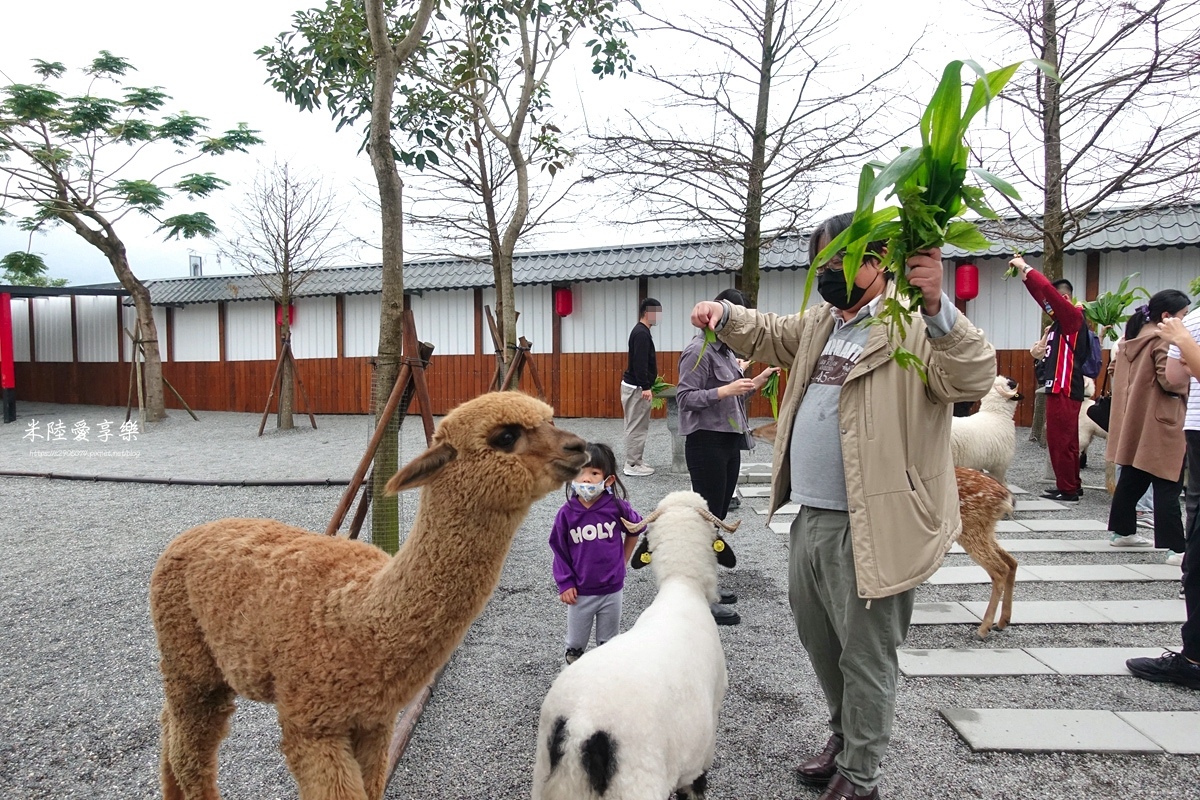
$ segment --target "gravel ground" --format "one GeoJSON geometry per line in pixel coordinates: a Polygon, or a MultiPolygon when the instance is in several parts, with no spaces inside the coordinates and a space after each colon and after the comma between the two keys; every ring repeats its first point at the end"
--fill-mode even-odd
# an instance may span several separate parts
{"type": "MultiPolygon", "coordinates": [[[[0,707],[0,798],[148,798],[157,796],[159,682],[145,590],[153,563],[170,538],[194,524],[226,516],[267,516],[322,531],[339,498],[340,488],[223,488],[68,482],[29,478],[0,478],[5,511],[0,527],[0,617],[5,621],[0,689],[9,700],[0,707]]],[[[389,798],[527,798],[540,700],[560,668],[565,612],[555,596],[545,539],[562,496],[538,502],[520,530],[495,595],[448,666],[385,796],[389,798]]],[[[1200,693],[1130,678],[1039,677],[901,679],[898,713],[882,791],[890,798],[1177,797],[1200,781],[1200,756],[973,754],[936,712],[946,706],[1200,711],[1200,693]]],[[[730,676],[709,796],[715,798],[815,798],[817,793],[794,785],[789,770],[827,737],[823,701],[786,610],[785,539],[767,529],[753,499],[731,514],[745,523],[731,538],[740,566],[723,577],[723,588],[737,592],[743,624],[722,630],[730,676]]],[[[22,437],[30,418],[94,422],[123,418],[123,409],[22,404],[19,423],[0,427],[0,470],[204,478],[345,478],[354,469],[370,431],[363,417],[320,417],[318,432],[304,427],[256,438],[257,415],[204,413],[199,424],[179,413],[133,442],[89,444],[138,455],[37,456],[30,450],[76,447],[63,441],[32,445],[22,437]]],[[[1022,625],[979,642],[970,626],[915,626],[908,641],[911,647],[1178,646],[1177,625],[1022,625]]],[[[278,731],[272,708],[242,700],[221,754],[220,784],[227,797],[294,798],[297,794],[278,750],[278,731]]],[[[1017,599],[1120,599],[1174,597],[1174,583],[1017,584],[1017,599]]],[[[646,512],[667,492],[689,486],[686,476],[669,474],[670,441],[663,422],[653,422],[648,449],[655,476],[629,480],[633,505],[646,512]]],[[[1022,563],[1153,563],[1162,557],[1153,553],[1019,554],[1022,563]]],[[[1037,493],[1045,455],[1019,430],[1017,456],[1009,480],[1037,493]]],[[[559,424],[587,438],[620,445],[620,420],[570,419],[559,424]]],[[[625,602],[627,626],[653,597],[652,577],[631,572],[625,602]]],[[[987,586],[921,586],[917,600],[984,600],[987,586]]],[[[1076,509],[1033,517],[1106,519],[1107,496],[1090,490],[1076,509]]],[[[421,450],[420,426],[410,419],[403,429],[403,458],[421,450]]],[[[1102,484],[1102,469],[1087,470],[1084,483],[1102,484]]],[[[761,446],[745,460],[769,461],[761,446]]],[[[950,565],[971,564],[967,556],[950,556],[950,565]]]]}

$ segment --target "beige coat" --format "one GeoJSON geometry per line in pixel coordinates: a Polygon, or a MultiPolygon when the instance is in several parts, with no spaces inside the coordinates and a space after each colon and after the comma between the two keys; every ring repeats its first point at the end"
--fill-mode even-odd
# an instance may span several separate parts
{"type": "MultiPolygon", "coordinates": [[[[892,359],[885,325],[873,326],[861,358],[846,379],[839,400],[839,417],[858,595],[865,599],[887,597],[918,585],[934,572],[961,529],[956,483],[949,443],[953,402],[980,400],[993,385],[997,367],[994,349],[962,313],[947,336],[930,340],[918,314],[903,344],[927,364],[929,385],[923,384],[917,372],[900,367],[892,359]]],[[[781,317],[735,306],[718,336],[736,351],[752,359],[791,370],[780,409],[773,460],[772,513],[790,498],[790,455],[794,419],[816,363],[834,327],[828,303],[799,314],[781,317]]]]}
{"type": "Polygon", "coordinates": [[[1135,339],[1122,343],[1113,360],[1115,365],[1112,377],[1112,400],[1106,458],[1121,466],[1129,465],[1166,480],[1177,481],[1182,472],[1186,443],[1182,427],[1185,418],[1189,386],[1187,382],[1172,384],[1166,377],[1168,343],[1157,336],[1156,326],[1146,323],[1135,339]]]}

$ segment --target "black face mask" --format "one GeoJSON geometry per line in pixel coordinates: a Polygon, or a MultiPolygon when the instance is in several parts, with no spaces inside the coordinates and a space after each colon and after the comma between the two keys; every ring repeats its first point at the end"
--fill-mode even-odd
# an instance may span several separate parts
{"type": "Polygon", "coordinates": [[[822,298],[838,309],[845,310],[853,307],[861,301],[868,287],[861,287],[856,284],[852,287],[848,298],[845,274],[844,271],[826,270],[818,275],[817,282],[818,291],[822,298]]]}

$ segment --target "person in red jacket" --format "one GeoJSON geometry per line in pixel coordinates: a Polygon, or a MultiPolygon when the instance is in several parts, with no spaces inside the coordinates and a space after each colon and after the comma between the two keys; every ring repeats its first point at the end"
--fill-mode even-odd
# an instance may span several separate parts
{"type": "Polygon", "coordinates": [[[1082,369],[1090,354],[1091,342],[1086,330],[1082,310],[1071,301],[1072,286],[1067,280],[1060,280],[1052,283],[1018,256],[1010,260],[1010,265],[1018,270],[1027,290],[1053,320],[1046,338],[1045,368],[1043,373],[1046,401],[1045,425],[1047,446],[1056,480],[1056,488],[1043,493],[1043,497],[1063,502],[1078,502],[1082,491],[1078,438],[1078,418],[1084,394],[1084,377],[1082,369]]]}

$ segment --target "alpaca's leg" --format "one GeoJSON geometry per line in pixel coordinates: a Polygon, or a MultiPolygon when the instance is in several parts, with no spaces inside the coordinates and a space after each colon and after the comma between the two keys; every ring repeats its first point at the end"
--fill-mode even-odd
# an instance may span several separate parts
{"type": "Polygon", "coordinates": [[[378,800],[382,798],[387,776],[388,747],[391,730],[386,724],[375,727],[356,731],[352,739],[354,756],[359,766],[367,800],[378,800]]]}
{"type": "Polygon", "coordinates": [[[348,735],[317,734],[310,728],[280,719],[283,731],[281,747],[299,789],[299,800],[368,800],[363,783],[363,778],[348,735]]]}
{"type": "Polygon", "coordinates": [[[229,718],[235,710],[234,693],[226,684],[199,690],[189,684],[168,680],[163,681],[166,698],[163,713],[163,741],[162,774],[164,797],[171,800],[177,797],[189,800],[220,800],[217,785],[217,755],[220,743],[228,732],[229,718]]]}

